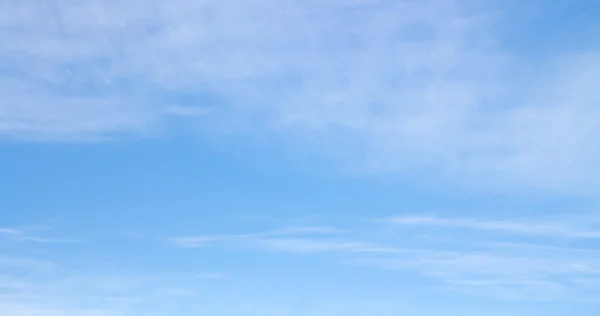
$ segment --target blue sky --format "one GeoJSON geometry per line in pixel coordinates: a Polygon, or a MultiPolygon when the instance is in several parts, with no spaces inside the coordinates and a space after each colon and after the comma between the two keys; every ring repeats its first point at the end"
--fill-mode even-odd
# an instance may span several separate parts
{"type": "Polygon", "coordinates": [[[351,0],[95,1],[0,1],[0,189],[0,314],[17,316],[108,315],[313,316],[598,315],[600,288],[600,167],[600,93],[596,86],[600,75],[600,5],[597,1],[351,0]]]}

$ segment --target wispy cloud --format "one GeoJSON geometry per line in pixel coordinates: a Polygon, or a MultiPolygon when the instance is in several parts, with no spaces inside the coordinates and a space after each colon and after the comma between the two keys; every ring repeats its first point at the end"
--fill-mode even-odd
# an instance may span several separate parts
{"type": "Polygon", "coordinates": [[[189,248],[196,248],[211,245],[218,242],[225,240],[233,239],[241,237],[236,235],[237,236],[203,236],[185,237],[181,237],[171,238],[170,241],[180,247],[189,248]]]}
{"type": "MultiPolygon", "coordinates": [[[[52,245],[23,243],[16,249],[2,249],[3,253],[0,257],[0,314],[19,316],[97,316],[103,315],[116,316],[141,315],[155,315],[163,305],[183,303],[184,298],[174,298],[179,294],[169,291],[176,286],[191,291],[189,284],[156,272],[135,273],[115,263],[109,264],[105,261],[101,263],[88,257],[80,256],[65,256],[64,248],[60,255],[53,255],[52,245]],[[48,247],[43,255],[33,254],[33,250],[41,247],[48,247]],[[156,304],[166,300],[170,303],[156,304]]],[[[204,278],[213,278],[222,277],[217,274],[205,274],[204,278]]]]}
{"type": "Polygon", "coordinates": [[[141,284],[148,283],[147,277],[136,275],[120,273],[82,257],[67,255],[70,251],[81,252],[80,240],[47,237],[53,229],[30,225],[4,229],[0,233],[0,248],[2,252],[0,256],[0,314],[20,316],[47,316],[80,315],[88,316],[103,315],[119,316],[130,315],[132,310],[136,307],[133,298],[141,293],[141,284]]]}
{"type": "MultiPolygon", "coordinates": [[[[418,216],[400,216],[386,221],[365,221],[376,225],[366,225],[331,235],[312,233],[298,235],[294,230],[287,230],[286,234],[273,234],[269,231],[252,234],[239,234],[199,237],[203,241],[212,239],[212,243],[202,243],[201,247],[214,247],[229,250],[251,250],[300,255],[325,255],[338,262],[405,273],[410,270],[439,281],[439,288],[512,300],[588,300],[600,291],[600,283],[595,282],[600,278],[600,253],[592,247],[575,247],[561,243],[564,238],[583,240],[595,239],[594,228],[590,227],[580,230],[566,222],[545,222],[538,219],[508,219],[501,221],[418,216]],[[438,228],[433,232],[439,239],[423,239],[418,237],[424,231],[402,229],[402,226],[433,226],[438,228]],[[373,232],[386,229],[385,239],[373,232]],[[506,234],[510,234],[512,238],[506,240],[506,234]],[[532,234],[537,239],[531,240],[532,234]],[[393,223],[391,232],[389,225],[393,223]]],[[[175,245],[181,247],[191,246],[185,239],[172,239],[175,245]]]]}
{"type": "Polygon", "coordinates": [[[80,243],[83,241],[72,239],[58,238],[54,238],[41,235],[37,229],[30,227],[21,227],[17,228],[0,228],[0,236],[10,240],[22,242],[41,243],[52,244],[69,243],[73,244],[76,243],[80,243]]]}
{"type": "Polygon", "coordinates": [[[340,234],[341,230],[328,226],[287,226],[282,228],[268,231],[248,234],[231,234],[200,236],[178,237],[169,239],[170,242],[177,246],[184,248],[218,247],[237,248],[250,248],[297,253],[309,253],[328,252],[333,250],[346,251],[356,251],[371,247],[367,244],[348,242],[341,238],[336,238],[332,237],[340,234]]]}
{"type": "Polygon", "coordinates": [[[397,227],[408,227],[412,226],[423,227],[439,227],[449,229],[453,228],[485,231],[500,232],[523,235],[536,235],[548,237],[582,239],[596,239],[600,238],[600,231],[597,230],[598,227],[589,227],[590,223],[572,223],[558,220],[554,221],[535,219],[519,219],[497,220],[482,220],[466,218],[446,218],[431,216],[403,216],[388,219],[388,222],[399,225],[397,227]]]}
{"type": "Polygon", "coordinates": [[[580,191],[597,178],[600,153],[597,100],[600,96],[594,84],[600,72],[600,54],[592,51],[560,55],[544,52],[550,61],[538,62],[503,49],[498,43],[499,25],[511,19],[510,11],[502,13],[494,10],[495,1],[482,6],[470,1],[429,0],[425,1],[278,1],[272,0],[250,1],[113,1],[86,0],[77,2],[59,1],[41,6],[25,2],[3,2],[0,6],[0,81],[2,100],[0,107],[0,134],[8,138],[46,140],[79,140],[147,134],[178,119],[196,117],[205,128],[244,131],[257,130],[282,136],[288,143],[318,152],[324,151],[350,169],[380,172],[421,172],[482,188],[481,182],[502,187],[573,189],[576,182],[580,191]]]}
{"type": "Polygon", "coordinates": [[[592,217],[580,223],[573,217],[556,220],[529,218],[507,218],[500,220],[427,216],[400,216],[388,220],[399,235],[431,234],[439,238],[424,239],[410,251],[402,253],[398,256],[374,256],[353,259],[355,263],[392,269],[412,269],[441,280],[445,283],[445,288],[481,295],[487,295],[508,299],[531,300],[591,300],[600,290],[600,283],[589,283],[585,286],[579,280],[596,280],[600,273],[600,253],[592,246],[584,246],[586,241],[594,242],[598,237],[598,223],[592,217]],[[572,246],[565,240],[581,244],[581,246],[572,246]]]}
{"type": "Polygon", "coordinates": [[[96,276],[92,271],[88,274],[84,272],[82,268],[72,266],[62,260],[54,261],[46,258],[42,259],[29,254],[30,247],[25,244],[17,250],[17,253],[7,253],[6,249],[2,249],[5,254],[0,259],[0,314],[22,316],[29,315],[38,316],[71,315],[123,315],[125,306],[111,298],[121,292],[123,294],[128,290],[122,286],[126,283],[124,278],[117,278],[100,272],[96,276]]]}
{"type": "Polygon", "coordinates": [[[584,285],[578,283],[578,279],[596,279],[600,273],[600,257],[598,253],[589,249],[551,248],[540,247],[524,244],[514,244],[510,246],[503,246],[485,243],[474,249],[465,249],[464,244],[442,249],[433,247],[418,249],[395,256],[377,256],[353,258],[351,263],[394,270],[413,270],[442,281],[443,287],[466,292],[506,299],[533,300],[590,300],[600,289],[600,283],[584,285]]]}
{"type": "Polygon", "coordinates": [[[22,233],[22,232],[16,229],[8,228],[0,228],[0,234],[11,235],[21,235],[22,233]]]}
{"type": "Polygon", "coordinates": [[[206,272],[204,273],[199,273],[194,275],[194,277],[200,279],[217,280],[224,279],[228,278],[228,275],[223,273],[206,272]]]}

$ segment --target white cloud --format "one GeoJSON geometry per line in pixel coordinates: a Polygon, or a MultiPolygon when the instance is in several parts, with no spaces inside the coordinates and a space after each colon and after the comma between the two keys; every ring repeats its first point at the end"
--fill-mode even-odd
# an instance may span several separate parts
{"type": "Polygon", "coordinates": [[[438,249],[434,248],[422,249],[395,257],[385,256],[376,256],[351,259],[351,263],[394,270],[414,270],[443,282],[441,287],[472,294],[512,300],[591,301],[600,290],[600,283],[594,281],[600,273],[600,256],[596,251],[589,249],[578,249],[555,247],[543,247],[525,244],[499,245],[491,244],[478,246],[456,242],[452,248],[438,249]],[[580,280],[591,280],[586,284],[580,280]]]}
{"type": "Polygon", "coordinates": [[[447,229],[451,228],[501,232],[513,234],[526,235],[538,235],[548,237],[582,239],[600,239],[600,233],[592,227],[587,226],[599,223],[596,221],[591,221],[588,217],[587,222],[578,223],[574,223],[556,220],[554,221],[539,219],[519,219],[497,220],[486,220],[467,218],[446,218],[431,216],[402,216],[388,219],[387,221],[400,227],[419,226],[441,227],[447,229]]]}
{"type": "Polygon", "coordinates": [[[0,228],[0,234],[11,235],[19,235],[23,233],[21,231],[12,228],[0,228]]]}
{"type": "Polygon", "coordinates": [[[105,315],[114,316],[137,315],[150,315],[157,297],[164,298],[166,294],[163,290],[177,281],[149,273],[139,274],[120,270],[114,262],[109,262],[110,258],[103,258],[102,262],[80,254],[89,252],[81,248],[91,246],[75,240],[45,237],[39,232],[49,228],[37,226],[24,226],[17,228],[3,229],[7,234],[0,233],[0,295],[0,315],[29,316],[86,316],[105,315]]]}
{"type": "Polygon", "coordinates": [[[80,243],[81,241],[72,239],[58,238],[54,238],[43,236],[39,233],[39,227],[21,227],[17,228],[0,228],[0,238],[4,238],[6,240],[10,240],[20,242],[43,243],[47,244],[62,243],[80,243]]]}
{"type": "Polygon", "coordinates": [[[228,278],[228,275],[223,273],[206,272],[204,273],[199,273],[195,275],[196,278],[201,279],[214,279],[212,280],[224,279],[228,278]]]}
{"type": "MultiPolygon", "coordinates": [[[[174,277],[148,272],[144,274],[132,272],[128,269],[120,270],[114,262],[101,262],[79,256],[76,263],[60,256],[46,255],[54,259],[12,254],[0,258],[0,315],[23,316],[89,316],[102,315],[117,316],[140,315],[167,315],[162,309],[166,307],[174,308],[179,304],[187,303],[186,298],[181,296],[182,292],[193,293],[192,287],[174,277]],[[176,287],[180,291],[173,291],[176,287]]],[[[27,254],[31,248],[23,247],[20,252],[27,254]]],[[[207,275],[203,278],[218,278],[218,274],[207,275]]],[[[195,276],[189,275],[190,280],[195,276]]]]}
{"type": "Polygon", "coordinates": [[[223,247],[237,249],[246,248],[294,253],[321,253],[335,251],[343,252],[354,251],[370,251],[375,246],[367,243],[347,241],[337,236],[341,234],[341,230],[328,226],[287,226],[280,229],[255,233],[245,234],[231,234],[200,236],[178,237],[168,239],[171,243],[179,247],[188,248],[223,247]],[[332,238],[331,235],[334,235],[338,238],[332,238]]]}
{"type": "MultiPolygon", "coordinates": [[[[87,316],[98,315],[123,315],[127,307],[122,301],[113,299],[116,293],[130,290],[126,285],[125,278],[118,278],[106,274],[102,275],[96,275],[92,272],[86,273],[82,269],[46,259],[42,259],[28,256],[7,255],[0,259],[0,315],[28,316],[83,315],[87,316]]],[[[22,252],[26,253],[28,248],[24,247],[22,252]]]]}
{"type": "Polygon", "coordinates": [[[197,237],[195,236],[193,237],[179,237],[170,239],[170,243],[171,242],[181,247],[188,248],[193,248],[204,247],[223,240],[223,237],[219,236],[219,237],[212,236],[208,237],[202,236],[197,237]]]}
{"type": "Polygon", "coordinates": [[[349,241],[344,240],[328,239],[300,238],[265,238],[258,241],[258,247],[273,251],[277,251],[293,253],[305,253],[310,254],[315,253],[338,252],[344,253],[351,252],[358,252],[373,251],[373,249],[379,249],[370,243],[349,241]]]}
{"type": "Polygon", "coordinates": [[[0,106],[0,133],[10,138],[46,140],[102,139],[149,132],[179,117],[197,117],[204,124],[215,128],[245,131],[258,129],[281,136],[288,142],[341,159],[348,168],[377,172],[428,173],[428,177],[448,178],[480,189],[490,185],[520,189],[530,187],[581,191],[597,178],[597,160],[600,156],[598,94],[594,84],[600,72],[600,54],[549,55],[551,60],[542,64],[505,52],[496,44],[496,22],[510,19],[510,11],[504,15],[469,1],[430,0],[426,1],[198,1],[60,1],[39,5],[28,2],[3,2],[0,7],[0,77],[3,99],[0,106]]]}
{"type": "MultiPolygon", "coordinates": [[[[218,237],[204,236],[199,239],[216,241],[202,246],[225,249],[229,251],[249,250],[298,255],[317,255],[328,256],[336,262],[399,272],[417,272],[438,281],[439,288],[502,299],[521,300],[588,301],[600,292],[600,253],[590,245],[577,247],[562,243],[565,237],[575,241],[584,241],[597,237],[589,235],[598,227],[586,227],[582,230],[566,221],[549,223],[535,219],[508,219],[500,221],[417,216],[394,217],[392,227],[386,226],[389,222],[373,221],[374,225],[342,230],[334,235],[322,235],[318,233],[299,233],[289,229],[287,234],[274,234],[270,231],[251,234],[225,234],[218,237]],[[437,229],[430,231],[401,229],[403,225],[431,226],[437,229]],[[432,233],[438,239],[424,239],[419,236],[424,233],[432,233]],[[376,234],[384,229],[386,234],[376,234]]],[[[175,239],[175,246],[186,247],[190,245],[175,239]]]]}

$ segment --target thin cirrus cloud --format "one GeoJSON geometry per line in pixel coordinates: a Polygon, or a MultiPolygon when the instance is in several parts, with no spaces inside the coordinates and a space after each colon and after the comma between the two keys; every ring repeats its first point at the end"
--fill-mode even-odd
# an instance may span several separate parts
{"type": "MultiPolygon", "coordinates": [[[[169,238],[168,241],[173,244],[183,248],[198,248],[218,246],[232,248],[249,248],[273,250],[277,250],[294,253],[309,253],[328,252],[334,250],[342,250],[357,249],[360,243],[347,242],[339,238],[335,238],[341,234],[339,229],[327,226],[288,226],[274,230],[255,233],[239,234],[228,234],[204,236],[179,237],[169,238]],[[302,238],[307,236],[324,236],[329,238],[323,240],[308,238],[302,238]]],[[[367,243],[362,246],[367,247],[367,243]]]]}
{"type": "Polygon", "coordinates": [[[9,235],[21,235],[22,233],[22,232],[16,229],[10,228],[0,228],[0,234],[9,235]]]}
{"type": "Polygon", "coordinates": [[[397,273],[416,272],[437,282],[439,288],[500,299],[532,301],[589,301],[600,292],[600,253],[590,245],[574,246],[566,245],[561,241],[566,237],[579,243],[591,239],[589,232],[598,227],[578,228],[558,221],[548,230],[548,223],[534,219],[516,219],[480,221],[437,217],[398,217],[391,220],[370,222],[376,226],[367,225],[361,228],[343,229],[344,233],[332,234],[295,233],[292,229],[286,234],[273,235],[271,231],[248,234],[229,234],[169,239],[176,247],[202,249],[215,248],[227,251],[250,250],[284,255],[327,256],[334,262],[387,270],[397,273]],[[424,230],[405,230],[402,225],[426,225],[438,228],[429,232],[434,238],[423,238],[424,230]],[[358,236],[377,236],[367,238],[358,236]],[[387,232],[382,235],[376,232],[387,232]]]}
{"type": "Polygon", "coordinates": [[[140,313],[138,300],[153,301],[149,296],[157,295],[146,289],[153,287],[165,286],[159,282],[135,275],[119,273],[94,266],[90,262],[83,267],[70,264],[58,259],[54,260],[26,257],[21,256],[30,254],[13,255],[8,258],[0,259],[0,288],[3,292],[0,296],[0,314],[5,315],[59,316],[68,315],[82,315],[86,316],[101,315],[131,315],[140,313]]]}
{"type": "Polygon", "coordinates": [[[54,244],[59,244],[80,243],[83,241],[72,239],[56,238],[48,237],[43,234],[39,232],[39,227],[20,227],[8,228],[0,228],[0,236],[2,236],[5,241],[28,242],[31,243],[54,244]]]}
{"type": "Polygon", "coordinates": [[[118,315],[117,310],[122,307],[116,298],[120,286],[116,280],[108,275],[99,276],[81,272],[81,267],[73,267],[52,256],[52,247],[45,239],[36,237],[22,229],[11,229],[9,234],[0,234],[0,248],[2,252],[0,259],[0,315],[45,315],[49,316],[60,315],[118,315]]]}
{"type": "Polygon", "coordinates": [[[598,102],[600,95],[593,85],[600,72],[600,53],[591,51],[552,55],[542,64],[502,49],[498,33],[513,11],[498,11],[493,1],[484,6],[470,1],[429,0],[425,1],[201,1],[86,1],[56,1],[40,5],[21,1],[0,3],[0,77],[2,101],[0,107],[0,135],[19,140],[93,140],[146,134],[184,118],[205,126],[242,132],[254,129],[283,138],[286,144],[325,154],[352,169],[373,172],[408,172],[431,169],[437,176],[480,187],[482,182],[492,185],[571,190],[576,182],[582,191],[595,177],[600,150],[597,140],[600,135],[598,102]]]}
{"type": "MultiPolygon", "coordinates": [[[[0,315],[29,316],[88,316],[105,315],[112,316],[169,314],[166,310],[172,310],[179,305],[189,304],[189,300],[182,296],[183,292],[195,295],[202,285],[196,286],[191,282],[187,282],[175,273],[158,272],[137,272],[127,271],[115,263],[114,258],[102,258],[101,262],[88,257],[72,256],[82,252],[81,247],[89,247],[89,245],[70,244],[60,245],[59,249],[47,241],[40,242],[14,238],[14,236],[0,234],[0,311],[0,315]]],[[[226,274],[213,273],[196,273],[196,279],[216,280],[225,279],[226,274]]]]}
{"type": "MultiPolygon", "coordinates": [[[[567,221],[563,220],[563,222],[546,220],[501,220],[497,221],[491,220],[468,218],[445,218],[433,216],[403,216],[386,219],[386,221],[401,227],[439,227],[447,229],[466,229],[484,231],[501,232],[512,234],[561,238],[584,239],[600,239],[600,232],[594,226],[590,227],[590,223],[567,221]]],[[[591,223],[598,224],[597,220],[591,223]]]]}
{"type": "Polygon", "coordinates": [[[195,275],[195,277],[199,279],[212,280],[217,280],[224,279],[228,278],[228,275],[223,273],[218,273],[209,272],[205,273],[200,273],[195,275]]]}

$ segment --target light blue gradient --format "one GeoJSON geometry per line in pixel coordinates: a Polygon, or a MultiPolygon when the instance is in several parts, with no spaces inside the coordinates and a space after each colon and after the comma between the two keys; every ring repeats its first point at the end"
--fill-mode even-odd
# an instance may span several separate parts
{"type": "Polygon", "coordinates": [[[600,221],[598,205],[600,146],[600,39],[600,5],[595,1],[390,1],[386,0],[320,1],[231,0],[217,1],[52,1],[41,4],[0,0],[0,183],[0,316],[133,315],[287,316],[598,315],[600,311],[600,221]]]}

